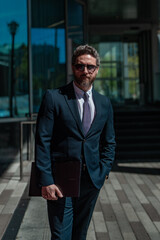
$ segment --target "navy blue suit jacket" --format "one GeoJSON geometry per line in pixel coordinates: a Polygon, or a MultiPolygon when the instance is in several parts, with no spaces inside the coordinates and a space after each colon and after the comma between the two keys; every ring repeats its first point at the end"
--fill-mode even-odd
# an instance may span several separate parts
{"type": "Polygon", "coordinates": [[[37,119],[36,138],[36,164],[40,172],[40,183],[43,187],[54,183],[51,167],[52,161],[67,160],[72,159],[82,161],[81,157],[83,153],[89,174],[92,181],[96,188],[100,189],[104,182],[105,176],[109,174],[113,164],[115,152],[115,137],[113,123],[113,115],[111,103],[108,98],[100,94],[93,89],[93,98],[96,110],[96,115],[90,128],[86,136],[84,135],[78,109],[76,97],[74,92],[73,83],[69,84],[56,90],[47,90],[43,98],[37,119]]]}

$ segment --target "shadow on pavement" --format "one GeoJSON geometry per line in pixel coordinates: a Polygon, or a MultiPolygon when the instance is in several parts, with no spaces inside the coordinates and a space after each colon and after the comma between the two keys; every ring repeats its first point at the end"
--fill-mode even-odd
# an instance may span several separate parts
{"type": "MultiPolygon", "coordinates": [[[[126,160],[125,164],[128,164],[128,165],[128,166],[121,166],[124,164],[119,165],[121,162],[116,161],[113,167],[112,171],[117,172],[134,173],[138,174],[155,175],[160,175],[160,168],[155,168],[151,166],[152,167],[145,167],[145,163],[150,163],[148,162],[144,162],[144,167],[142,166],[138,166],[139,165],[135,166],[132,166],[133,163],[135,164],[136,164],[136,162],[134,162],[133,161],[131,165],[130,162],[127,162],[126,160]],[[129,163],[130,165],[129,167],[129,165],[129,163]]],[[[140,162],[137,162],[138,164],[140,162]]]]}

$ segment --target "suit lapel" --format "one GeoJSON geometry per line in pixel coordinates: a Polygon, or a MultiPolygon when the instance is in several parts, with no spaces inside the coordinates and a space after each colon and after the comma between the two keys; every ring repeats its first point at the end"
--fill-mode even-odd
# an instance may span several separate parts
{"type": "Polygon", "coordinates": [[[77,125],[83,135],[82,124],[79,113],[77,104],[77,100],[75,94],[73,86],[73,82],[72,82],[67,86],[66,93],[65,92],[64,97],[72,114],[73,117],[77,123],[77,125]]]}

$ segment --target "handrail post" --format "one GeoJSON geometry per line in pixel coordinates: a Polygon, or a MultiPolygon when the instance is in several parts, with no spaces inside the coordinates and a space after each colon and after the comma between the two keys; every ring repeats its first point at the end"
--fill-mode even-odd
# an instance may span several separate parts
{"type": "Polygon", "coordinates": [[[26,125],[30,125],[29,136],[29,138],[27,138],[27,142],[29,146],[29,151],[28,160],[30,160],[31,161],[33,157],[33,130],[32,132],[33,128],[33,125],[36,124],[36,120],[31,120],[33,119],[26,121],[24,121],[20,122],[20,180],[24,179],[23,178],[23,126],[26,125]]]}
{"type": "Polygon", "coordinates": [[[23,143],[23,122],[21,122],[20,125],[20,180],[22,180],[23,176],[23,161],[22,157],[23,143]]]}

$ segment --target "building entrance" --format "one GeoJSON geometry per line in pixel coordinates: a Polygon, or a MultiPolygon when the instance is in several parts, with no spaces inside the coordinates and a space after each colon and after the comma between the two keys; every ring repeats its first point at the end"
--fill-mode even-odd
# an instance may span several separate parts
{"type": "Polygon", "coordinates": [[[140,99],[140,85],[139,62],[139,46],[138,41],[127,41],[122,39],[118,39],[117,41],[111,39],[108,41],[104,41],[94,45],[98,50],[100,55],[101,61],[101,66],[97,78],[95,82],[95,89],[104,95],[109,96],[113,103],[118,104],[125,104],[129,103],[130,104],[139,103],[140,99]]]}

